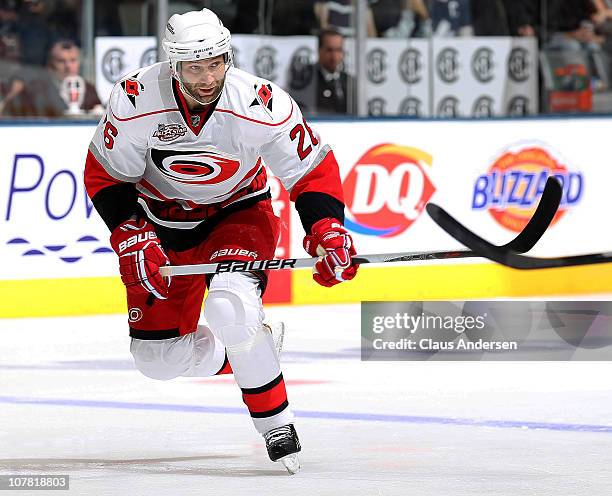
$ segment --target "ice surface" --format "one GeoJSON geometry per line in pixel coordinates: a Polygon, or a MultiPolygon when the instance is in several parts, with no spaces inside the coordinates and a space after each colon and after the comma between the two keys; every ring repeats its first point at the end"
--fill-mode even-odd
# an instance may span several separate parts
{"type": "Polygon", "coordinates": [[[231,377],[180,379],[160,383],[140,375],[132,365],[124,316],[0,320],[2,343],[0,361],[0,474],[71,474],[69,495],[161,495],[248,494],[284,496],[319,495],[610,495],[612,491],[612,362],[360,362],[359,305],[314,307],[269,307],[266,312],[270,320],[284,319],[288,326],[282,360],[290,401],[298,417],[297,427],[303,447],[301,473],[290,478],[282,466],[268,461],[262,438],[255,432],[231,377]]]}

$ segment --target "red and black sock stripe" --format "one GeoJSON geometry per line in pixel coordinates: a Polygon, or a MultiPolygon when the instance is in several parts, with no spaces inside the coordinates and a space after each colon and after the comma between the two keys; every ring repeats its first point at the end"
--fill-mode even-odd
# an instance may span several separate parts
{"type": "Polygon", "coordinates": [[[265,418],[273,416],[283,411],[288,405],[287,394],[282,373],[274,379],[265,385],[255,388],[241,388],[244,402],[247,406],[252,418],[265,418]]]}

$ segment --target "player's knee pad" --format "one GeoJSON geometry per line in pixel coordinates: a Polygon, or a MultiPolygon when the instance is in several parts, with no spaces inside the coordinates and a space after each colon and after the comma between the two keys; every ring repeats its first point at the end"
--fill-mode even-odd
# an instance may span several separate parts
{"type": "Polygon", "coordinates": [[[160,341],[150,340],[144,340],[132,339],[130,350],[133,356],[136,368],[144,375],[150,378],[158,380],[169,380],[182,375],[190,368],[192,357],[192,341],[193,336],[190,334],[185,336],[160,341]]]}
{"type": "Polygon", "coordinates": [[[210,284],[208,294],[204,306],[204,315],[210,327],[221,339],[229,352],[236,351],[241,347],[246,346],[253,342],[262,328],[263,312],[258,279],[249,274],[226,273],[215,275],[210,284]]]}

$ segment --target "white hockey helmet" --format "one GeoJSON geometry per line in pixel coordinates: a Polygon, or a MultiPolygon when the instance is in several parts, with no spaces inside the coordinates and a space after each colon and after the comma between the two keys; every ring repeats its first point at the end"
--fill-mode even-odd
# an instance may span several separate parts
{"type": "Polygon", "coordinates": [[[182,14],[175,14],[168,20],[162,45],[169,58],[173,75],[182,85],[180,74],[180,63],[184,61],[192,61],[205,59],[223,55],[227,70],[233,63],[231,43],[231,34],[214,12],[205,8],[200,11],[193,11],[182,14]]]}

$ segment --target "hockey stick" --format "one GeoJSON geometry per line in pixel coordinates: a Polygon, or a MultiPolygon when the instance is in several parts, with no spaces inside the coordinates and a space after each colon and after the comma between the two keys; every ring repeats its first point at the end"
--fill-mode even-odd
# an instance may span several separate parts
{"type": "MultiPolygon", "coordinates": [[[[305,268],[313,267],[319,258],[257,260],[253,261],[230,261],[215,263],[160,267],[161,276],[193,275],[198,274],[211,274],[229,272],[242,272],[258,270],[275,270],[305,268]]],[[[525,228],[510,242],[497,248],[523,253],[530,250],[539,240],[551,222],[558,208],[562,191],[558,181],[550,178],[547,182],[537,209],[525,228]]],[[[386,254],[379,254],[361,255],[353,258],[353,264],[404,262],[480,257],[480,254],[467,250],[453,251],[405,252],[386,254]]]]}
{"type": "Polygon", "coordinates": [[[607,252],[551,258],[541,258],[522,255],[515,251],[509,250],[507,246],[497,246],[489,242],[468,229],[442,208],[430,203],[426,207],[428,213],[435,222],[450,235],[480,256],[484,257],[506,266],[522,270],[553,268],[605,263],[612,262],[612,252],[607,252]]]}
{"type": "Polygon", "coordinates": [[[506,266],[522,270],[565,267],[612,262],[612,252],[593,253],[589,254],[549,258],[541,258],[522,255],[492,244],[465,227],[441,207],[429,203],[426,208],[428,213],[439,226],[456,239],[479,255],[506,266]]]}

